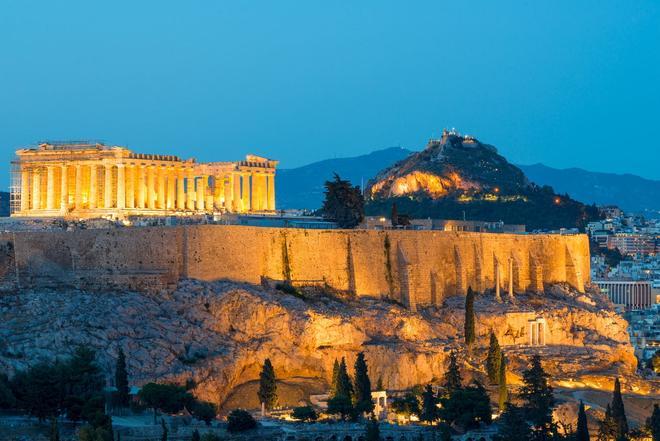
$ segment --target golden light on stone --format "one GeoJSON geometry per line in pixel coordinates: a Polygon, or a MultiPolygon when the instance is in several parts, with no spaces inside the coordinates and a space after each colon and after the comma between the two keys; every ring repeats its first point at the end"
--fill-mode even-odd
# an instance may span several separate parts
{"type": "Polygon", "coordinates": [[[85,142],[66,142],[62,143],[44,143],[35,148],[20,149],[16,153],[16,160],[12,162],[11,215],[44,217],[69,216],[81,218],[105,217],[118,218],[134,215],[184,215],[223,212],[275,212],[275,171],[278,161],[248,154],[244,161],[199,163],[192,159],[183,160],[176,156],[135,153],[124,147],[85,142]]]}

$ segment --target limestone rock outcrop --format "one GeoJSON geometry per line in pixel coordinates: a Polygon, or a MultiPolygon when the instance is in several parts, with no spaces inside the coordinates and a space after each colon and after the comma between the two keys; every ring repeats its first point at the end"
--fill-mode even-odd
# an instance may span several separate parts
{"type": "MultiPolygon", "coordinates": [[[[272,289],[245,284],[183,280],[174,291],[149,295],[134,292],[90,293],[76,290],[46,291],[26,291],[0,296],[0,369],[9,373],[26,367],[43,358],[52,359],[72,352],[79,343],[98,349],[101,364],[111,379],[118,347],[126,351],[131,383],[194,380],[196,396],[222,405],[235,388],[256,379],[264,358],[270,358],[280,379],[312,379],[323,388],[331,376],[333,360],[345,356],[350,369],[358,352],[365,351],[373,383],[380,377],[387,389],[402,389],[442,378],[450,349],[463,347],[463,297],[449,297],[442,307],[429,307],[414,313],[397,304],[374,300],[336,297],[319,289],[304,299],[272,289]]],[[[466,378],[483,376],[482,368],[490,329],[495,330],[510,360],[513,383],[532,354],[542,353],[548,370],[556,381],[578,381],[583,378],[633,374],[636,361],[626,331],[626,322],[612,312],[606,299],[594,292],[579,294],[566,287],[556,287],[542,295],[517,296],[515,303],[497,304],[491,295],[478,295],[476,302],[478,344],[469,357],[460,352],[466,378]],[[529,346],[528,328],[540,319],[545,323],[545,346],[529,346]],[[592,304],[581,302],[578,296],[587,296],[592,304]]]]}

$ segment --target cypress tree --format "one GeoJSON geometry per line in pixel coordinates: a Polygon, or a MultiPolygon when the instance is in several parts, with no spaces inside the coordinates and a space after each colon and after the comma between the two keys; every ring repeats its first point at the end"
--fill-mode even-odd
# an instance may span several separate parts
{"type": "Polygon", "coordinates": [[[118,404],[123,407],[127,407],[129,405],[130,395],[125,355],[122,349],[119,348],[118,358],[117,358],[115,374],[115,385],[117,389],[117,396],[118,404]]]}
{"type": "Polygon", "coordinates": [[[508,393],[506,377],[506,359],[504,355],[500,353],[500,360],[498,372],[498,405],[501,412],[505,407],[508,400],[508,393]]]}
{"type": "Polygon", "coordinates": [[[619,378],[615,379],[611,410],[611,414],[613,419],[616,424],[617,429],[616,436],[617,434],[617,439],[625,436],[629,430],[621,393],[621,387],[619,378]]]}
{"type": "Polygon", "coordinates": [[[57,420],[56,418],[52,418],[50,432],[49,441],[60,441],[60,437],[58,425],[57,420]]]}
{"type": "Polygon", "coordinates": [[[656,403],[653,410],[651,417],[648,418],[647,422],[647,426],[651,433],[653,441],[660,441],[660,406],[656,403]]]}
{"type": "Polygon", "coordinates": [[[378,380],[377,381],[376,389],[377,391],[381,391],[384,390],[383,382],[382,380],[382,376],[379,376],[378,380]]]}
{"type": "Polygon", "coordinates": [[[488,353],[486,361],[486,368],[489,380],[490,380],[491,384],[497,384],[498,382],[500,366],[499,367],[502,356],[502,352],[497,338],[491,329],[490,335],[490,339],[488,353]]]}
{"type": "Polygon", "coordinates": [[[340,414],[343,420],[350,416],[354,415],[354,410],[352,402],[353,394],[353,387],[347,371],[345,359],[342,357],[338,370],[335,394],[328,402],[328,414],[340,414]]]}
{"type": "Polygon", "coordinates": [[[373,416],[367,423],[365,438],[366,441],[380,441],[380,433],[378,421],[373,416]]]}
{"type": "Polygon", "coordinates": [[[260,375],[258,396],[260,403],[264,403],[265,408],[269,410],[276,404],[277,400],[276,383],[276,379],[273,367],[268,357],[264,362],[260,375]]]}
{"type": "Polygon", "coordinates": [[[364,353],[360,352],[357,357],[354,367],[355,377],[355,394],[354,398],[355,404],[355,410],[358,414],[365,413],[371,413],[374,409],[374,404],[371,395],[371,385],[368,373],[368,368],[364,357],[364,353]]]}
{"type": "Polygon", "coordinates": [[[162,428],[161,441],[167,441],[168,439],[168,430],[166,425],[164,419],[161,418],[161,424],[162,428]]]}
{"type": "Polygon", "coordinates": [[[523,385],[520,396],[525,402],[525,408],[528,418],[532,421],[535,426],[542,428],[550,428],[552,421],[552,411],[554,404],[553,390],[549,383],[549,376],[544,370],[541,364],[541,359],[539,355],[532,356],[532,364],[531,368],[523,372],[523,385]]]}
{"type": "Polygon", "coordinates": [[[616,434],[617,430],[616,422],[614,420],[612,416],[611,407],[609,403],[607,403],[604,419],[600,422],[599,426],[598,441],[605,441],[616,440],[617,436],[616,434]]]}
{"type": "Polygon", "coordinates": [[[391,222],[393,227],[396,227],[398,224],[398,213],[396,203],[394,203],[392,204],[391,215],[391,222]]]}
{"type": "Polygon", "coordinates": [[[438,400],[433,391],[432,387],[429,383],[422,394],[422,407],[421,411],[420,420],[427,422],[431,422],[435,421],[438,417],[438,408],[437,406],[438,400]]]}
{"type": "Polygon", "coordinates": [[[336,395],[337,389],[339,372],[340,366],[338,361],[335,357],[333,368],[331,387],[330,393],[330,397],[334,397],[336,395]]]}
{"type": "Polygon", "coordinates": [[[475,327],[474,300],[474,293],[471,287],[468,287],[465,303],[465,320],[464,324],[465,342],[468,347],[472,346],[476,340],[475,327]]]}
{"type": "Polygon", "coordinates": [[[456,352],[452,350],[449,357],[449,365],[447,370],[445,374],[445,379],[444,386],[448,394],[460,389],[462,386],[462,380],[460,375],[460,371],[458,366],[456,352]]]}
{"type": "Polygon", "coordinates": [[[590,441],[590,437],[588,429],[587,418],[584,404],[581,399],[579,407],[577,423],[577,431],[575,435],[576,441],[590,441]]]}

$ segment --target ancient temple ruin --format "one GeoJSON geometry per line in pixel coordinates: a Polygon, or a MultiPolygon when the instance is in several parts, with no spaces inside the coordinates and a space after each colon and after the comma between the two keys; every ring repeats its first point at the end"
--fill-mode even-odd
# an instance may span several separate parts
{"type": "Polygon", "coordinates": [[[69,215],[82,218],[105,217],[122,218],[133,215],[183,215],[222,212],[242,213],[271,212],[275,210],[275,169],[278,161],[247,154],[245,161],[200,163],[192,159],[182,160],[178,156],[135,153],[122,146],[109,146],[95,142],[47,142],[36,147],[16,150],[16,158],[12,163],[11,216],[27,216],[50,217],[69,215]]]}

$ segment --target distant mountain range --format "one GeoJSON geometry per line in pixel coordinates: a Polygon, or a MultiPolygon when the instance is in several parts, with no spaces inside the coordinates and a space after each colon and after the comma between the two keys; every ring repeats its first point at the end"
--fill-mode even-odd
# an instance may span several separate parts
{"type": "MultiPolygon", "coordinates": [[[[660,211],[660,181],[646,179],[632,174],[619,174],[592,172],[577,168],[561,169],[553,168],[540,164],[518,166],[532,182],[542,185],[549,185],[559,194],[567,193],[573,198],[586,203],[595,203],[599,205],[617,205],[627,211],[638,212],[650,211],[655,212],[660,211]]],[[[323,198],[323,183],[332,178],[335,172],[357,185],[363,181],[365,185],[380,172],[416,152],[399,147],[391,147],[360,156],[324,160],[296,168],[278,170],[277,181],[277,203],[279,208],[304,208],[315,209],[321,206],[323,198]]]]}

